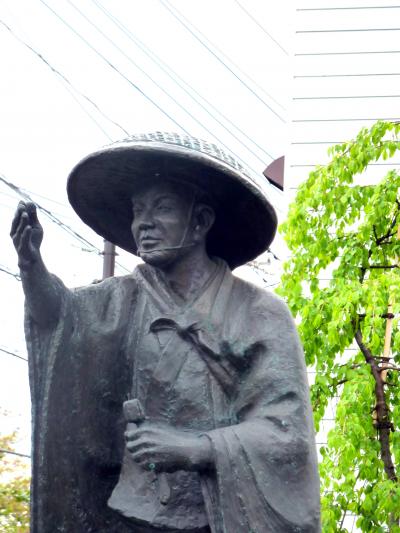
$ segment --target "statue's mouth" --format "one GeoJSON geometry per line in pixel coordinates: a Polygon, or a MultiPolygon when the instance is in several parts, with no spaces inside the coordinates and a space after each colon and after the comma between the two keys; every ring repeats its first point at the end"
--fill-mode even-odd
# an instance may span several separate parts
{"type": "Polygon", "coordinates": [[[152,247],[157,244],[160,243],[161,240],[157,238],[149,236],[147,236],[140,239],[140,243],[141,247],[146,248],[152,247]]]}

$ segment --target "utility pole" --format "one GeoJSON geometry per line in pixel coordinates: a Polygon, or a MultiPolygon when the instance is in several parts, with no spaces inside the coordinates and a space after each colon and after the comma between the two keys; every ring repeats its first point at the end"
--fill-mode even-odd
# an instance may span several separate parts
{"type": "Polygon", "coordinates": [[[115,245],[108,241],[104,239],[104,246],[102,254],[103,256],[103,274],[102,278],[103,280],[109,277],[114,276],[115,266],[115,258],[116,254],[115,245]]]}

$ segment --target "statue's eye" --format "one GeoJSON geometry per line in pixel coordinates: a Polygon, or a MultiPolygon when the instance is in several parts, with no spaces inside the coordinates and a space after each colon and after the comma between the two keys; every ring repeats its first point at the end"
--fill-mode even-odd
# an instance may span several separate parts
{"type": "Polygon", "coordinates": [[[156,211],[161,212],[170,212],[173,208],[173,206],[168,202],[160,202],[156,207],[156,211]]]}

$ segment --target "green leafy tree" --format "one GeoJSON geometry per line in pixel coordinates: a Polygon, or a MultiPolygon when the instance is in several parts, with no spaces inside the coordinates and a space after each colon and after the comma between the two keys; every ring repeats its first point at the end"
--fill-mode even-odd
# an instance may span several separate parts
{"type": "Polygon", "coordinates": [[[16,456],[5,452],[5,450],[13,451],[13,447],[16,439],[16,433],[5,436],[0,436],[0,531],[6,533],[25,533],[29,532],[29,504],[30,482],[24,463],[16,456]]]}
{"type": "Polygon", "coordinates": [[[344,531],[344,517],[349,513],[357,515],[357,525],[362,531],[385,532],[399,532],[400,502],[400,334],[397,317],[400,312],[400,242],[396,236],[400,221],[400,174],[392,169],[375,185],[363,184],[363,173],[372,162],[387,160],[400,152],[400,123],[379,122],[369,129],[362,129],[354,140],[331,148],[329,165],[317,167],[300,187],[282,229],[292,256],[285,265],[280,292],[299,321],[299,330],[304,346],[307,364],[316,368],[316,380],[310,389],[317,431],[329,403],[337,400],[334,428],[328,433],[327,445],[320,450],[322,457],[320,465],[324,533],[344,531]],[[388,321],[392,324],[392,358],[383,358],[385,333],[388,321]],[[395,318],[387,311],[389,302],[395,318]]]}

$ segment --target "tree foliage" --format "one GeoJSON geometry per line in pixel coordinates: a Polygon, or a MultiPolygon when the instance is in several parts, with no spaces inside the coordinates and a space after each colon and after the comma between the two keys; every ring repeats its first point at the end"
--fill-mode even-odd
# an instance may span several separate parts
{"type": "MultiPolygon", "coordinates": [[[[400,220],[400,174],[392,169],[375,185],[363,184],[364,171],[373,163],[386,161],[400,151],[400,123],[379,122],[369,129],[362,129],[354,140],[330,148],[330,164],[317,167],[300,187],[282,229],[292,255],[285,265],[280,292],[300,321],[299,330],[304,346],[307,364],[316,368],[316,378],[311,390],[316,430],[330,402],[337,400],[334,428],[328,433],[327,444],[320,451],[322,457],[320,465],[324,533],[344,531],[344,518],[348,512],[357,515],[357,525],[362,531],[399,532],[400,500],[400,331],[397,323],[400,310],[400,242],[396,235],[400,220]],[[389,301],[393,304],[392,359],[382,359],[389,301]],[[384,365],[389,368],[385,378],[384,365]]],[[[382,164],[373,169],[386,168],[382,164]]]]}
{"type": "MultiPolygon", "coordinates": [[[[25,466],[18,457],[0,451],[0,530],[5,533],[25,533],[29,532],[29,504],[30,482],[28,475],[27,477],[25,466]]],[[[0,450],[8,450],[13,451],[13,447],[16,437],[16,433],[5,436],[0,436],[0,450]]]]}

